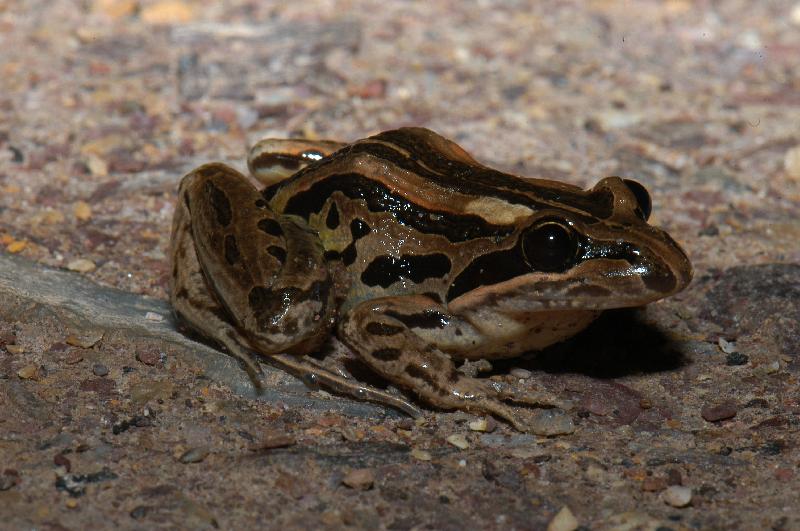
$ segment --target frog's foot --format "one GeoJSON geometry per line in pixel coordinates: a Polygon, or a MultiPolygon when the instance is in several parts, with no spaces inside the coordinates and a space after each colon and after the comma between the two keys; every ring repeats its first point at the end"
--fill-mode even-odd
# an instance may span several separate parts
{"type": "Polygon", "coordinates": [[[531,414],[526,408],[514,407],[510,404],[520,404],[545,409],[567,409],[571,407],[569,403],[561,400],[555,395],[547,391],[540,391],[518,390],[505,383],[484,379],[475,379],[466,377],[453,387],[453,394],[460,394],[468,405],[462,409],[472,412],[487,413],[503,419],[519,431],[541,435],[551,435],[543,431],[539,416],[531,414]]]}
{"type": "Polygon", "coordinates": [[[542,389],[522,389],[515,384],[492,381],[492,385],[497,393],[497,397],[503,401],[548,409],[553,408],[559,408],[565,410],[571,410],[573,406],[572,401],[560,399],[555,393],[542,389]]]}
{"type": "Polygon", "coordinates": [[[299,378],[310,387],[320,387],[338,394],[352,397],[358,400],[371,402],[402,411],[415,419],[422,416],[422,412],[414,405],[403,398],[361,383],[357,381],[332,372],[309,360],[286,354],[275,354],[266,358],[271,364],[299,378]]]}
{"type": "Polygon", "coordinates": [[[555,397],[545,392],[528,393],[515,390],[507,384],[471,377],[457,370],[452,359],[439,348],[458,346],[465,341],[479,351],[481,335],[468,322],[450,314],[440,305],[425,296],[384,297],[363,302],[351,310],[339,324],[339,337],[373,369],[394,384],[412,391],[429,404],[444,409],[461,409],[467,411],[492,414],[506,420],[519,431],[530,431],[518,419],[518,410],[505,401],[552,407],[560,404],[555,397]]]}

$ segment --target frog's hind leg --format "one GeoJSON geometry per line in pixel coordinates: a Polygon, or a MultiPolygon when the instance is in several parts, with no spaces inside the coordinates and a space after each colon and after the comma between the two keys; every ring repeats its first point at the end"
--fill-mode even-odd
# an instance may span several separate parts
{"type": "Polygon", "coordinates": [[[520,419],[522,415],[505,401],[549,407],[565,405],[548,391],[517,391],[500,382],[470,377],[460,372],[445,351],[457,352],[471,349],[480,351],[484,336],[468,322],[451,314],[441,305],[424,296],[401,296],[369,300],[357,305],[339,323],[339,337],[371,367],[394,384],[414,392],[431,405],[445,409],[456,409],[493,414],[504,419],[521,431],[531,431],[520,419]]]}
{"type": "Polygon", "coordinates": [[[226,346],[231,354],[243,363],[252,381],[260,388],[261,384],[259,377],[261,371],[258,364],[249,353],[233,346],[237,335],[228,322],[229,317],[222,306],[215,300],[203,274],[195,251],[190,222],[191,217],[182,191],[174,214],[170,249],[172,268],[169,291],[171,305],[180,319],[192,329],[226,346]]]}
{"type": "Polygon", "coordinates": [[[270,354],[278,353],[305,354],[314,350],[329,336],[335,310],[331,280],[324,258],[322,244],[317,234],[308,228],[303,219],[274,213],[266,201],[245,176],[223,164],[208,164],[198,168],[183,178],[180,187],[180,196],[189,220],[191,238],[199,266],[209,290],[231,318],[231,324],[246,337],[259,353],[270,354]]]}
{"type": "MultiPolygon", "coordinates": [[[[191,214],[184,194],[186,189],[182,186],[173,221],[171,247],[172,270],[170,280],[170,301],[179,318],[193,330],[223,346],[231,355],[243,364],[251,380],[258,390],[264,389],[260,377],[262,372],[256,358],[251,352],[259,350],[231,324],[232,318],[226,309],[214,296],[213,291],[204,274],[197,256],[191,224],[191,214]]],[[[273,365],[309,384],[316,385],[334,392],[351,396],[357,399],[374,402],[403,411],[414,417],[420,416],[420,410],[404,399],[344,377],[319,366],[304,358],[282,353],[274,353],[266,358],[273,365]]]]}
{"type": "Polygon", "coordinates": [[[344,147],[347,144],[325,140],[289,139],[276,139],[268,138],[260,141],[251,148],[248,157],[248,167],[252,176],[266,187],[287,178],[306,166],[323,158],[344,147]]]}

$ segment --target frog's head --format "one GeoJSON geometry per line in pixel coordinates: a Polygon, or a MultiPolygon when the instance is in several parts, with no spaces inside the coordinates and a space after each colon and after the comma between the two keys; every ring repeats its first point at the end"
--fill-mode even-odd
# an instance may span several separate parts
{"type": "MultiPolygon", "coordinates": [[[[517,221],[518,229],[509,249],[478,258],[453,284],[450,295],[455,295],[479,270],[498,281],[483,281],[482,287],[464,291],[462,296],[449,297],[454,306],[488,303],[514,311],[573,309],[599,310],[643,305],[684,290],[692,278],[692,268],[686,253],[666,232],[647,223],[651,210],[650,195],[640,183],[609,176],[589,190],[572,189],[561,184],[539,181],[540,186],[552,185],[546,205],[541,202],[531,215],[517,221]]],[[[541,187],[536,196],[542,197],[541,187]]]]}

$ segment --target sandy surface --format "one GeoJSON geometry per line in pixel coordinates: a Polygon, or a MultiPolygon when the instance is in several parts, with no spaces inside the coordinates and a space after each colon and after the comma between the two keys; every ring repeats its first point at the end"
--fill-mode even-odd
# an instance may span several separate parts
{"type": "MultiPolygon", "coordinates": [[[[800,4],[791,1],[539,2],[226,2],[210,9],[200,2],[115,0],[0,2],[0,529],[225,528],[546,529],[799,529],[800,472],[800,4]],[[471,414],[429,411],[418,423],[391,411],[326,395],[274,370],[268,374],[269,392],[258,400],[232,360],[176,333],[165,304],[169,229],[178,178],[201,162],[220,159],[243,169],[247,147],[263,136],[299,136],[351,140],[401,125],[425,125],[457,141],[481,161],[506,171],[589,186],[605,175],[632,177],[646,185],[654,199],[653,222],[665,228],[687,249],[696,270],[689,290],[641,310],[613,312],[565,345],[496,367],[497,376],[548,389],[573,402],[574,433],[549,438],[517,433],[500,422],[491,433],[473,431],[471,414]]],[[[335,340],[325,350],[342,355],[335,340]]]]}

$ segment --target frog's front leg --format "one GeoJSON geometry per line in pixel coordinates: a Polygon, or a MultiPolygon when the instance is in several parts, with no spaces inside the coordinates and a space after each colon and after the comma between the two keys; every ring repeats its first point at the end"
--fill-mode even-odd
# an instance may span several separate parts
{"type": "Polygon", "coordinates": [[[480,351],[489,339],[467,320],[451,314],[441,305],[427,297],[414,295],[382,298],[365,301],[354,308],[339,323],[339,337],[377,372],[396,385],[412,391],[431,405],[445,409],[456,409],[493,414],[505,419],[520,431],[528,431],[518,411],[508,405],[507,401],[550,407],[563,405],[554,395],[544,391],[527,391],[521,394],[504,383],[467,376],[457,369],[447,352],[480,351]]]}

